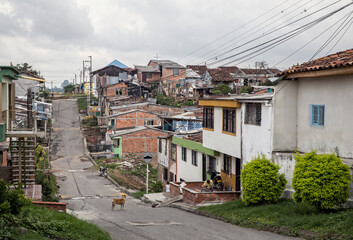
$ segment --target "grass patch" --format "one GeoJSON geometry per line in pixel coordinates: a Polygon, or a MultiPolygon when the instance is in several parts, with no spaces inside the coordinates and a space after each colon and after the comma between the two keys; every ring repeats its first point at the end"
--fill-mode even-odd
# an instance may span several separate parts
{"type": "Polygon", "coordinates": [[[241,200],[230,201],[224,204],[202,207],[197,210],[204,214],[219,218],[227,222],[246,227],[277,232],[283,234],[308,238],[313,239],[352,239],[353,233],[353,227],[351,223],[353,222],[353,209],[345,209],[333,210],[329,212],[321,212],[311,206],[302,204],[298,204],[291,200],[285,200],[281,199],[277,204],[272,204],[261,206],[245,206],[241,200]]]}
{"type": "MultiPolygon", "coordinates": [[[[74,216],[64,213],[32,205],[22,208],[19,215],[4,215],[0,216],[0,221],[8,231],[6,234],[12,236],[8,239],[34,240],[59,239],[80,239],[84,240],[89,239],[96,239],[109,240],[111,239],[108,233],[101,230],[98,226],[76,218],[74,216]],[[20,233],[17,231],[21,228],[27,229],[27,233],[20,233]]],[[[1,234],[0,239],[2,239],[1,234]]]]}
{"type": "Polygon", "coordinates": [[[144,189],[143,191],[135,192],[132,193],[133,197],[140,199],[145,193],[146,195],[146,191],[144,189]]]}
{"type": "Polygon", "coordinates": [[[86,110],[87,108],[87,95],[82,95],[84,96],[77,97],[78,111],[80,112],[82,110],[86,110]]]}

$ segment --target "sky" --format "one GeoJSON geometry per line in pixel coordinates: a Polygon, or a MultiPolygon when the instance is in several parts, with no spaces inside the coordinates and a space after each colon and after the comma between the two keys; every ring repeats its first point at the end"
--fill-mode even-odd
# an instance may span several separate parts
{"type": "Polygon", "coordinates": [[[48,86],[60,86],[64,80],[73,81],[76,73],[78,81],[85,60],[85,66],[89,66],[88,59],[92,56],[94,70],[101,68],[116,59],[132,68],[136,65],[147,65],[150,59],[168,59],[183,65],[194,64],[204,64],[212,68],[221,65],[254,68],[256,63],[265,61],[268,67],[276,67],[283,71],[295,64],[304,62],[333,53],[353,48],[352,43],[353,34],[352,19],[353,4],[352,0],[256,0],[247,1],[233,0],[62,0],[0,0],[0,66],[27,62],[45,78],[48,86]],[[352,4],[332,15],[326,15],[342,7],[348,4],[352,4]]]}

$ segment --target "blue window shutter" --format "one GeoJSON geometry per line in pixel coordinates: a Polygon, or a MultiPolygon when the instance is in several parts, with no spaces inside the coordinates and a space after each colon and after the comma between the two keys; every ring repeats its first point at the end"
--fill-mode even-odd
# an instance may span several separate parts
{"type": "Polygon", "coordinates": [[[325,107],[326,106],[322,105],[320,106],[319,107],[319,116],[318,123],[320,126],[324,126],[324,117],[325,107]]]}
{"type": "Polygon", "coordinates": [[[317,126],[318,124],[318,118],[319,110],[317,105],[312,105],[312,125],[317,126]]]}

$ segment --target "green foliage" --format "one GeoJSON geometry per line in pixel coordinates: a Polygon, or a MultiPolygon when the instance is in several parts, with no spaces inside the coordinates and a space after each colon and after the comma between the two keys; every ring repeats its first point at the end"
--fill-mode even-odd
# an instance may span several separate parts
{"type": "Polygon", "coordinates": [[[68,92],[69,93],[75,90],[75,86],[72,84],[70,84],[64,87],[64,92],[67,93],[68,92]]]}
{"type": "Polygon", "coordinates": [[[57,184],[56,179],[53,173],[51,172],[49,172],[37,171],[35,181],[36,184],[38,184],[42,185],[42,199],[43,201],[54,202],[58,202],[59,200],[57,194],[59,190],[57,184]]]}
{"type": "Polygon", "coordinates": [[[22,208],[20,213],[16,216],[2,215],[0,217],[0,239],[19,239],[23,240],[30,239],[78,239],[82,240],[97,239],[107,240],[111,239],[108,233],[104,232],[95,225],[82,220],[80,220],[71,215],[64,213],[32,205],[22,208]],[[25,233],[19,233],[18,229],[23,228],[29,230],[25,233]]]}
{"type": "Polygon", "coordinates": [[[240,90],[240,93],[251,93],[253,90],[252,86],[242,86],[240,90]]]}
{"type": "Polygon", "coordinates": [[[222,219],[226,222],[246,227],[262,230],[271,231],[282,234],[300,237],[304,239],[312,239],[351,240],[353,235],[353,209],[340,209],[332,210],[328,212],[320,211],[313,206],[306,204],[298,204],[292,200],[280,199],[276,204],[272,204],[255,206],[250,206],[246,205],[240,200],[230,201],[223,204],[212,205],[205,207],[198,208],[202,213],[222,219]]]}
{"type": "Polygon", "coordinates": [[[242,187],[242,198],[243,202],[247,205],[258,205],[263,204],[274,203],[278,201],[285,188],[286,182],[287,182],[283,174],[279,174],[279,166],[272,163],[263,155],[261,156],[259,155],[250,162],[244,165],[241,175],[242,187]]]}
{"type": "Polygon", "coordinates": [[[349,186],[351,179],[348,166],[342,163],[341,159],[334,154],[329,154],[319,155],[314,151],[302,155],[298,154],[295,156],[296,164],[294,171],[293,182],[292,184],[295,191],[293,197],[296,202],[302,202],[310,204],[322,210],[326,210],[342,204],[346,202],[349,196],[349,186]]]}
{"type": "Polygon", "coordinates": [[[16,187],[12,187],[12,190],[10,184],[6,184],[3,179],[0,179],[0,215],[9,213],[13,214],[17,214],[19,213],[21,208],[24,206],[28,205],[31,201],[25,197],[25,195],[21,188],[21,184],[16,187]]]}
{"type": "Polygon", "coordinates": [[[18,71],[23,72],[21,71],[26,72],[27,72],[31,73],[35,75],[37,75],[40,73],[36,70],[32,68],[34,67],[32,66],[27,63],[20,63],[22,64],[18,64],[15,66],[13,67],[16,68],[18,71]]]}
{"type": "Polygon", "coordinates": [[[38,144],[35,149],[35,153],[36,165],[37,168],[44,168],[44,165],[47,166],[49,165],[48,160],[48,153],[43,148],[40,144],[38,144]]]}
{"type": "Polygon", "coordinates": [[[261,85],[262,86],[276,86],[278,84],[278,80],[277,80],[273,82],[269,81],[271,80],[266,79],[261,85]]]}
{"type": "Polygon", "coordinates": [[[163,192],[163,183],[160,181],[154,181],[152,182],[151,191],[154,192],[163,192]]]}
{"type": "Polygon", "coordinates": [[[96,116],[92,116],[94,117],[88,117],[82,120],[82,124],[85,126],[91,127],[96,126],[98,126],[98,121],[96,116]]]}
{"type": "Polygon", "coordinates": [[[165,105],[173,107],[181,107],[181,104],[176,102],[175,101],[173,98],[166,96],[165,96],[162,94],[158,94],[157,96],[156,94],[157,104],[165,105]]]}
{"type": "Polygon", "coordinates": [[[43,93],[43,95],[46,99],[49,95],[49,91],[44,90],[43,93]]]}
{"type": "Polygon", "coordinates": [[[212,94],[217,95],[228,95],[230,93],[234,93],[233,89],[231,89],[228,85],[222,84],[218,84],[220,85],[215,86],[212,91],[212,94]]]}
{"type": "Polygon", "coordinates": [[[87,108],[87,95],[85,95],[77,98],[78,107],[79,113],[82,110],[86,110],[87,108]]]}
{"type": "Polygon", "coordinates": [[[188,106],[193,106],[194,104],[195,103],[191,100],[186,100],[183,104],[183,105],[188,106]]]}

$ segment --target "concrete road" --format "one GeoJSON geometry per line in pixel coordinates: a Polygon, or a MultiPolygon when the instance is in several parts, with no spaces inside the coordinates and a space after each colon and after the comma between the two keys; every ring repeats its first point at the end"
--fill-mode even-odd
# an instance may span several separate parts
{"type": "Polygon", "coordinates": [[[108,232],[113,239],[125,239],[132,240],[139,239],[164,240],[181,239],[185,240],[189,239],[240,240],[248,240],[297,239],[262,231],[258,231],[239,227],[217,220],[197,215],[177,209],[168,207],[154,208],[150,205],[128,196],[124,211],[118,207],[112,212],[111,207],[112,197],[119,195],[119,189],[104,178],[99,176],[92,164],[84,155],[83,139],[79,127],[78,111],[74,100],[54,101],[54,129],[52,139],[51,163],[60,186],[60,194],[64,198],[63,202],[68,203],[68,209],[79,218],[95,223],[108,232]]]}

